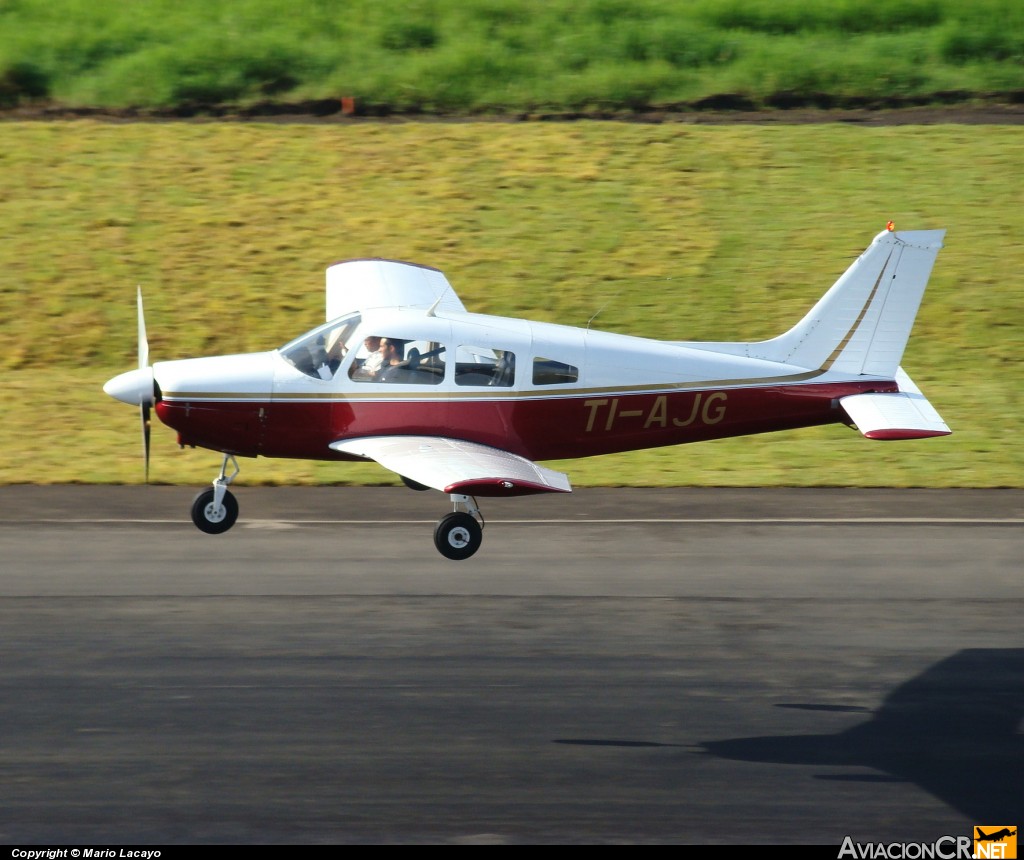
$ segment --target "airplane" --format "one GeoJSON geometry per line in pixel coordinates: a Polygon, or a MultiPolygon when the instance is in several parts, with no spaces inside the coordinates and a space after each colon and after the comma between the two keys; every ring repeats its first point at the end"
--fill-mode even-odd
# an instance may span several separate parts
{"type": "Polygon", "coordinates": [[[569,477],[535,461],[581,457],[833,423],[855,426],[867,439],[898,440],[948,435],[951,431],[899,364],[945,230],[896,232],[891,222],[799,322],[780,336],[760,342],[696,342],[668,341],[468,312],[442,271],[428,266],[386,259],[357,259],[334,264],[326,269],[326,322],[274,351],[150,363],[141,290],[137,297],[139,367],[108,380],[103,389],[114,398],[140,408],[148,480],[151,410],[178,434],[178,445],[211,449],[224,455],[220,473],[192,504],[192,520],[202,532],[225,533],[238,518],[238,503],[228,488],[239,473],[238,456],[377,461],[414,490],[434,489],[449,495],[453,510],[437,522],[435,548],[449,560],[469,559],[481,546],[484,520],[476,498],[571,492],[569,477]]]}
{"type": "Polygon", "coordinates": [[[1011,830],[1005,827],[990,834],[985,834],[981,827],[976,827],[978,841],[1001,841],[1009,837],[1016,835],[1016,830],[1011,830]]]}

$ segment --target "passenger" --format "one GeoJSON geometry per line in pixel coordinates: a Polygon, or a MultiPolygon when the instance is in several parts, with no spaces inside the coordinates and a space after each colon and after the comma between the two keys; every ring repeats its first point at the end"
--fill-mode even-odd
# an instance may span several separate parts
{"type": "Polygon", "coordinates": [[[409,372],[405,360],[405,348],[408,341],[391,338],[380,338],[380,352],[382,356],[382,366],[374,380],[378,382],[401,382],[408,381],[409,372]]]}

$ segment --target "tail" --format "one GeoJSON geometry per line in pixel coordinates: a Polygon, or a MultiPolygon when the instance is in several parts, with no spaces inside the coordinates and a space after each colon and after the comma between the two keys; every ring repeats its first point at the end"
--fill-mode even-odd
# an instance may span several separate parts
{"type": "Polygon", "coordinates": [[[874,439],[910,439],[949,435],[950,429],[905,372],[899,366],[945,230],[906,232],[882,232],[793,329],[771,340],[747,343],[692,343],[687,346],[772,361],[803,368],[818,376],[829,372],[846,376],[875,376],[897,381],[898,392],[857,394],[841,398],[839,404],[864,436],[874,439]]]}
{"type": "Polygon", "coordinates": [[[854,375],[874,375],[892,379],[898,369],[945,230],[908,232],[882,232],[797,325],[783,335],[768,341],[746,344],[745,355],[804,367],[854,375]]]}

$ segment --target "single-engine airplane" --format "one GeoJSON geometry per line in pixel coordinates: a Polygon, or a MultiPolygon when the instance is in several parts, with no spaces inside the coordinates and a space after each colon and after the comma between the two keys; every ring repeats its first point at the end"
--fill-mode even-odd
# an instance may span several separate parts
{"type": "Polygon", "coordinates": [[[832,423],[855,425],[869,439],[910,439],[946,435],[952,432],[899,365],[945,230],[894,232],[890,223],[793,329],[768,341],[719,343],[660,341],[594,330],[469,313],[439,269],[392,260],[362,259],[334,264],[326,270],[326,322],[274,351],[150,363],[140,289],[138,296],[139,367],[105,383],[107,394],[140,408],[148,472],[150,410],[178,433],[179,445],[212,449],[224,454],[220,473],[192,504],[192,520],[204,533],[223,533],[235,523],[239,506],[228,488],[239,472],[237,456],[377,461],[415,490],[433,488],[449,495],[454,508],[435,527],[435,546],[447,559],[468,559],[481,545],[483,519],[475,498],[571,492],[569,477],[534,461],[587,456],[832,423]]]}

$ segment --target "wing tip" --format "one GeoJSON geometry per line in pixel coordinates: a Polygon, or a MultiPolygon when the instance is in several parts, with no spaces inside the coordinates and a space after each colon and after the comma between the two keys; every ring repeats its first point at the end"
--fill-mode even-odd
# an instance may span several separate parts
{"type": "Polygon", "coordinates": [[[510,497],[546,493],[571,493],[571,487],[562,487],[544,483],[495,477],[493,478],[477,478],[455,482],[446,486],[443,492],[473,495],[484,497],[510,497]]]}
{"type": "Polygon", "coordinates": [[[863,433],[866,438],[878,441],[898,441],[939,437],[952,435],[952,431],[948,429],[942,430],[930,430],[910,428],[886,428],[870,430],[863,433]]]}

